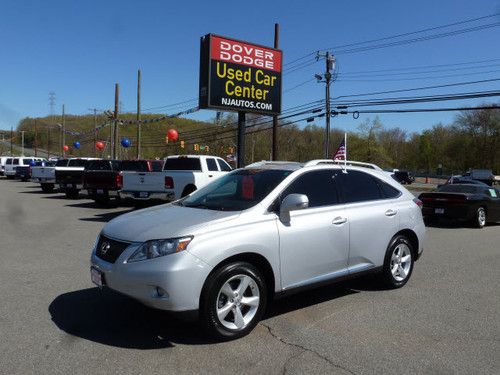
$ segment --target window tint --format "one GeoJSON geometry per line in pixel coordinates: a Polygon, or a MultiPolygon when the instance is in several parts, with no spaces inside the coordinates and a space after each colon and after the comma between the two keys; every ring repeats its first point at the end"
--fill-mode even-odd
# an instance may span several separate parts
{"type": "Polygon", "coordinates": [[[209,171],[218,171],[217,165],[215,159],[211,158],[207,158],[209,159],[206,159],[207,165],[209,171]]]}
{"type": "Polygon", "coordinates": [[[165,163],[164,170],[182,170],[201,171],[201,167],[200,158],[181,157],[176,158],[168,158],[165,163]]]}
{"type": "Polygon", "coordinates": [[[351,170],[347,173],[339,172],[335,179],[338,185],[345,203],[350,203],[367,201],[381,199],[382,197],[381,192],[376,180],[371,175],[357,171],[351,170]]]}
{"type": "Polygon", "coordinates": [[[221,159],[217,159],[217,161],[219,165],[221,171],[230,171],[232,170],[230,166],[223,160],[221,159]]]}
{"type": "Polygon", "coordinates": [[[301,175],[290,184],[281,194],[281,199],[284,199],[287,195],[295,193],[298,194],[305,194],[309,200],[309,207],[318,207],[339,204],[338,196],[334,180],[335,174],[338,172],[334,170],[322,170],[305,173],[306,174],[301,175]]]}
{"type": "Polygon", "coordinates": [[[375,179],[377,183],[378,184],[384,198],[395,198],[401,195],[401,192],[395,188],[388,184],[378,179],[375,179]]]}
{"type": "Polygon", "coordinates": [[[152,171],[154,172],[158,172],[162,171],[163,167],[163,161],[159,160],[156,160],[151,162],[152,166],[152,171]]]}
{"type": "Polygon", "coordinates": [[[55,165],[57,166],[55,167],[62,167],[67,165],[68,161],[67,159],[61,159],[57,161],[55,165]]]}
{"type": "Polygon", "coordinates": [[[100,171],[111,170],[111,168],[110,161],[104,160],[93,160],[86,163],[86,170],[91,170],[100,171]]]}
{"type": "Polygon", "coordinates": [[[464,184],[463,185],[457,184],[448,184],[450,185],[445,185],[441,186],[438,190],[440,192],[450,192],[465,193],[469,193],[473,194],[479,191],[477,190],[482,188],[480,186],[464,184]]]}
{"type": "Polygon", "coordinates": [[[21,159],[15,158],[13,160],[13,165],[19,165],[19,160],[21,159]]]}
{"type": "Polygon", "coordinates": [[[148,166],[148,162],[144,160],[125,160],[121,162],[121,166],[120,167],[122,171],[129,171],[144,172],[148,172],[149,170],[148,166]]]}
{"type": "Polygon", "coordinates": [[[22,164],[25,165],[30,165],[33,160],[34,162],[34,159],[28,159],[24,158],[26,159],[22,159],[22,164]]]}
{"type": "Polygon", "coordinates": [[[87,160],[83,159],[70,159],[68,163],[68,167],[85,167],[87,160]]]}
{"type": "Polygon", "coordinates": [[[13,160],[12,158],[8,158],[6,161],[6,165],[7,164],[11,165],[13,160]]]}

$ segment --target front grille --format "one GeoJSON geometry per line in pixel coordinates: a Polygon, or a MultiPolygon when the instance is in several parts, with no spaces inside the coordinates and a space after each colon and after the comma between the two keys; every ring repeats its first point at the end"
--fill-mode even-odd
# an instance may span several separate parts
{"type": "Polygon", "coordinates": [[[110,239],[102,235],[101,235],[98,242],[96,249],[96,256],[101,259],[110,263],[114,263],[123,252],[130,244],[125,242],[122,242],[110,239]]]}

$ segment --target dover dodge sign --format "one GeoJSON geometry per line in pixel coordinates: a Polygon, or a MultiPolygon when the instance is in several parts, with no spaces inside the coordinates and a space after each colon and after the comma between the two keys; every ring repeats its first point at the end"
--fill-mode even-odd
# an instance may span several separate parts
{"type": "Polygon", "coordinates": [[[201,38],[200,67],[200,89],[199,104],[200,108],[211,108],[232,111],[254,112],[271,115],[279,114],[281,110],[281,87],[282,51],[214,35],[209,34],[201,38]]]}

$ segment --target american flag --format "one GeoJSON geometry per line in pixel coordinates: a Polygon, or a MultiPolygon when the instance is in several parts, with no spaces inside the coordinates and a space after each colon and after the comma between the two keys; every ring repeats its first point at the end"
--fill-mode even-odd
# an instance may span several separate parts
{"type": "Polygon", "coordinates": [[[335,160],[346,160],[346,149],[345,136],[344,138],[340,144],[336,152],[333,156],[332,159],[335,160]]]}

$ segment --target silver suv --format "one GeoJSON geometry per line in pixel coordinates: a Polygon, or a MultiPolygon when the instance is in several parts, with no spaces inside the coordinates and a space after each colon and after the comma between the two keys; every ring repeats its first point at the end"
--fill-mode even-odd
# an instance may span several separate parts
{"type": "Polygon", "coordinates": [[[205,328],[219,339],[239,338],[251,331],[262,317],[267,304],[275,297],[314,285],[376,271],[384,283],[393,288],[403,287],[409,279],[415,262],[422,252],[425,230],[419,200],[384,172],[351,163],[345,167],[330,161],[314,161],[304,164],[285,162],[260,162],[232,172],[178,201],[122,215],[107,224],[98,237],[91,256],[91,277],[93,282],[130,296],[149,306],[175,312],[196,312],[205,328]]]}

